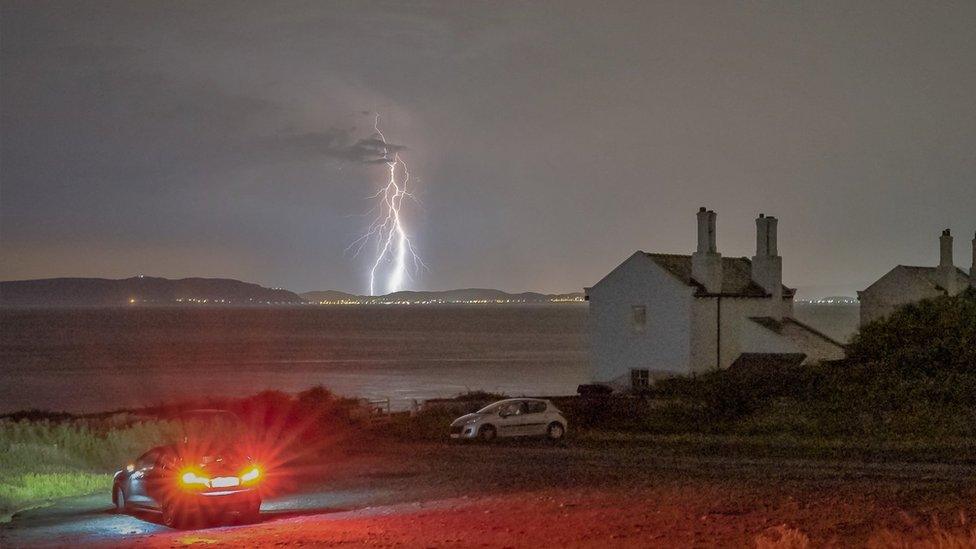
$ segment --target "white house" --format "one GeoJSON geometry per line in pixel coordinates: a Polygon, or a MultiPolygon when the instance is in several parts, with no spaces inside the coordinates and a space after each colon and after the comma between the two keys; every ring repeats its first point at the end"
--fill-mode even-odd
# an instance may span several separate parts
{"type": "Polygon", "coordinates": [[[862,325],[891,314],[897,307],[924,299],[945,295],[955,295],[962,292],[969,286],[976,286],[976,237],[972,240],[973,250],[973,261],[969,275],[954,265],[952,248],[953,240],[949,229],[945,229],[940,237],[940,262],[938,267],[909,266],[898,265],[864,290],[857,293],[860,303],[860,321],[862,325]]]}
{"type": "Polygon", "coordinates": [[[796,364],[844,358],[842,344],[792,318],[794,290],[782,285],[782,260],[777,251],[777,219],[760,214],[757,220],[757,249],[755,257],[722,257],[716,246],[716,212],[701,208],[698,213],[698,249],[689,255],[636,252],[593,286],[584,290],[589,304],[590,354],[593,382],[623,389],[646,385],[654,378],[691,374],[757,363],[783,363],[796,364]]]}

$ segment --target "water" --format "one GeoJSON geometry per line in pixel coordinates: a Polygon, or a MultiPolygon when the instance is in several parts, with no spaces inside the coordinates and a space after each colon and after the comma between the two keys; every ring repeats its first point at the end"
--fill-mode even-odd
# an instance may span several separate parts
{"type": "Polygon", "coordinates": [[[184,397],[246,395],[268,389],[297,391],[321,384],[342,395],[391,399],[394,408],[407,408],[414,399],[452,396],[468,390],[485,390],[513,395],[553,395],[574,393],[578,384],[586,381],[585,305],[540,306],[397,306],[260,308],[137,308],[0,311],[0,413],[30,408],[81,412],[147,405],[184,397]]]}
{"type": "MultiPolygon", "coordinates": [[[[181,398],[205,396],[246,396],[269,388],[293,392],[321,384],[342,395],[390,399],[394,409],[406,409],[415,400],[453,396],[468,390],[484,390],[512,395],[549,395],[574,394],[578,384],[588,382],[585,330],[586,305],[563,304],[530,306],[385,306],[262,308],[136,308],[49,310],[0,310],[0,413],[32,408],[83,412],[149,405],[181,398]]],[[[797,306],[796,316],[842,341],[856,327],[857,309],[823,305],[797,306]]]]}
{"type": "Polygon", "coordinates": [[[827,304],[794,304],[794,316],[802,322],[806,323],[842,343],[847,343],[858,328],[859,322],[859,305],[827,304]]]}

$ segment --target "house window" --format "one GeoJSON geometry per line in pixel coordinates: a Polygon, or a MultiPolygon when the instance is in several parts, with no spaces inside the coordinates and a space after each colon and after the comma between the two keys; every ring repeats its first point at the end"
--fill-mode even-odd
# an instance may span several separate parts
{"type": "Polygon", "coordinates": [[[634,305],[631,307],[632,315],[632,326],[635,333],[643,332],[645,330],[647,317],[646,316],[646,305],[634,305]]]}
{"type": "Polygon", "coordinates": [[[649,386],[649,370],[645,369],[631,369],[631,386],[634,388],[645,388],[649,386]]]}

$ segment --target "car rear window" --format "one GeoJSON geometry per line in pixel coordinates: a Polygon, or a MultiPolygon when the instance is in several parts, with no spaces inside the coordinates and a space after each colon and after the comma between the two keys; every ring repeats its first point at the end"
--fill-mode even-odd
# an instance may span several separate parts
{"type": "Polygon", "coordinates": [[[546,403],[541,401],[529,401],[527,404],[527,413],[542,413],[546,411],[546,403]]]}

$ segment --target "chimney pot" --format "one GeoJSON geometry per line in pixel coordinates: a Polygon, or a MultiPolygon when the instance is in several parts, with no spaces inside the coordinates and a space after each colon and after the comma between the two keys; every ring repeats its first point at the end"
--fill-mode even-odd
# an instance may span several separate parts
{"type": "Polygon", "coordinates": [[[953,251],[952,247],[953,239],[949,230],[950,229],[944,229],[940,238],[940,267],[953,267],[953,251]]]}
{"type": "Polygon", "coordinates": [[[715,211],[709,209],[708,214],[708,251],[712,253],[717,253],[717,236],[716,221],[717,215],[715,211]]]}
{"type": "Polygon", "coordinates": [[[698,240],[697,245],[697,252],[704,253],[708,251],[709,215],[705,207],[701,207],[698,211],[697,216],[697,236],[698,240]]]}
{"type": "Polygon", "coordinates": [[[777,227],[778,221],[776,217],[770,216],[766,218],[767,224],[767,254],[771,257],[775,257],[778,255],[777,240],[777,227]]]}
{"type": "Polygon", "coordinates": [[[772,297],[768,313],[775,318],[783,318],[785,310],[783,305],[782,278],[782,260],[777,254],[777,217],[760,214],[756,221],[757,241],[756,254],[752,259],[751,278],[758,284],[772,297]]]}
{"type": "Polygon", "coordinates": [[[697,250],[692,256],[692,277],[698,282],[704,286],[707,292],[716,293],[721,292],[722,272],[721,256],[716,250],[716,213],[701,206],[697,214],[698,236],[698,245],[697,250]]]}
{"type": "Polygon", "coordinates": [[[756,220],[756,256],[759,257],[766,256],[768,251],[768,228],[767,230],[768,221],[763,214],[761,214],[756,220]]]}
{"type": "Polygon", "coordinates": [[[942,285],[948,295],[953,295],[957,293],[956,280],[956,270],[953,259],[953,239],[949,229],[945,229],[940,237],[940,261],[938,269],[942,281],[942,285]]]}

